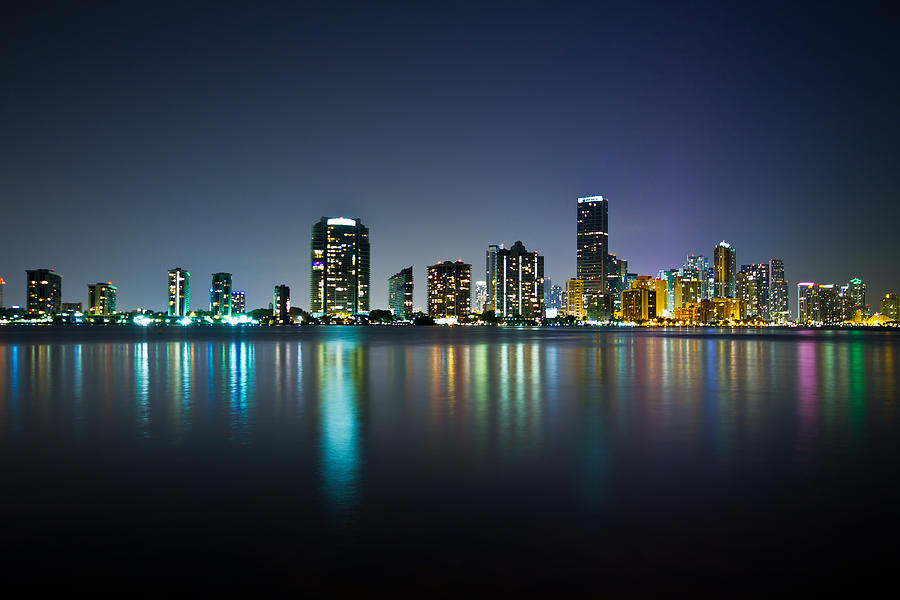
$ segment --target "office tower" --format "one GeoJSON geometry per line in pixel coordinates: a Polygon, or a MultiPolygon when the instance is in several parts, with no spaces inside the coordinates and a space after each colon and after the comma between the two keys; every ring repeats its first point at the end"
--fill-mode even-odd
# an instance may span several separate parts
{"type": "Polygon", "coordinates": [[[585,294],[606,293],[607,287],[606,261],[609,249],[608,240],[608,200],[600,196],[577,198],[577,237],[576,260],[576,278],[581,280],[584,285],[585,294]]]}
{"type": "Polygon", "coordinates": [[[179,316],[183,317],[189,315],[189,295],[190,273],[180,267],[168,270],[168,295],[169,299],[168,310],[168,316],[179,316]]]}
{"type": "Polygon", "coordinates": [[[62,310],[61,293],[61,282],[62,276],[51,269],[37,269],[33,270],[26,270],[27,280],[27,286],[26,309],[30,315],[57,314],[62,310]]]}
{"type": "Polygon", "coordinates": [[[656,293],[654,289],[642,285],[636,286],[622,292],[621,296],[622,316],[623,320],[635,322],[652,319],[656,318],[656,293]]]}
{"type": "Polygon", "coordinates": [[[714,297],[719,298],[732,298],[736,297],[736,250],[729,244],[723,240],[714,248],[714,297]]]}
{"type": "Polygon", "coordinates": [[[464,318],[469,314],[470,308],[471,278],[471,265],[459,260],[455,262],[445,261],[428,267],[427,285],[428,289],[428,313],[432,318],[454,319],[464,318]]]}
{"type": "Polygon", "coordinates": [[[241,290],[236,290],[231,292],[231,306],[232,314],[236,315],[245,314],[246,310],[245,297],[245,292],[241,290]]]}
{"type": "Polygon", "coordinates": [[[711,299],[712,295],[712,288],[709,283],[711,268],[708,258],[702,255],[691,254],[687,256],[682,269],[682,273],[689,270],[696,273],[695,279],[700,282],[701,294],[701,299],[711,299]]]}
{"type": "Polygon", "coordinates": [[[209,311],[213,316],[223,317],[232,315],[232,275],[229,273],[213,273],[212,276],[210,291],[209,311]]]}
{"type": "Polygon", "coordinates": [[[413,308],[413,267],[411,266],[403,269],[389,278],[388,285],[388,305],[393,314],[408,319],[412,318],[413,308]]]}
{"type": "Polygon", "coordinates": [[[740,299],[744,302],[746,307],[744,315],[761,318],[759,307],[759,293],[760,283],[755,276],[747,272],[743,270],[736,274],[736,297],[740,299]]]}
{"type": "Polygon", "coordinates": [[[475,313],[483,313],[488,300],[487,283],[485,280],[480,280],[475,282],[472,293],[473,299],[472,305],[475,313]]]}
{"type": "Polygon", "coordinates": [[[847,288],[847,293],[849,300],[851,314],[857,310],[861,310],[863,317],[868,316],[868,307],[866,303],[866,283],[859,278],[854,278],[849,281],[847,288]]]}
{"type": "MultiPolygon", "coordinates": [[[[669,316],[674,315],[675,301],[675,281],[679,274],[679,270],[677,269],[659,270],[659,278],[666,281],[667,287],[667,302],[665,307],[660,307],[668,311],[669,316]]],[[[680,291],[678,295],[680,296],[680,291]]]]}
{"type": "Polygon", "coordinates": [[[546,308],[551,308],[559,310],[564,309],[565,301],[564,291],[561,285],[553,284],[550,288],[548,296],[549,300],[546,308]]]}
{"type": "Polygon", "coordinates": [[[900,321],[900,297],[895,293],[886,293],[881,302],[881,314],[884,315],[893,321],[900,321]]]}
{"type": "Polygon", "coordinates": [[[545,277],[543,282],[544,296],[544,305],[545,309],[551,308],[551,295],[552,283],[551,278],[545,277]]]}
{"type": "Polygon", "coordinates": [[[769,262],[769,318],[777,324],[782,325],[789,323],[791,317],[789,307],[788,286],[788,282],[785,276],[784,262],[779,258],[772,258],[769,262]]]}
{"type": "Polygon", "coordinates": [[[606,261],[607,291],[614,297],[614,304],[616,309],[620,308],[620,296],[621,292],[628,288],[627,281],[628,261],[624,259],[620,259],[614,254],[608,254],[606,261]]]}
{"type": "Polygon", "coordinates": [[[668,283],[666,279],[656,278],[652,280],[655,296],[655,304],[656,316],[671,317],[674,311],[669,311],[668,288],[668,283]]]}
{"type": "Polygon", "coordinates": [[[310,296],[311,312],[318,314],[345,313],[354,314],[369,313],[370,255],[369,230],[357,219],[323,217],[312,226],[310,296]]]}
{"type": "Polygon", "coordinates": [[[517,316],[533,319],[544,318],[544,257],[535,252],[528,252],[521,241],[517,241],[510,249],[501,248],[497,252],[497,279],[495,283],[496,302],[495,311],[498,316],[508,317],[517,316]]]}
{"type": "Polygon", "coordinates": [[[843,323],[845,319],[845,313],[843,300],[839,292],[840,288],[834,284],[816,284],[812,282],[798,283],[798,323],[802,325],[837,325],[843,323]]]}
{"type": "Polygon", "coordinates": [[[4,287],[6,284],[5,280],[1,277],[0,278],[0,308],[4,307],[3,297],[4,287]]]}
{"type": "Polygon", "coordinates": [[[816,301],[816,287],[814,282],[803,282],[798,284],[798,317],[797,321],[799,325],[808,325],[812,323],[813,313],[817,312],[816,301]]]}
{"type": "Polygon", "coordinates": [[[577,320],[584,320],[586,316],[584,297],[584,289],[583,282],[579,279],[572,279],[566,280],[565,307],[564,307],[566,316],[573,316],[577,320]]]}
{"type": "Polygon", "coordinates": [[[93,284],[88,284],[88,313],[94,315],[110,315],[116,312],[117,296],[117,288],[109,282],[100,282],[93,284]]]}
{"type": "Polygon", "coordinates": [[[749,306],[750,300],[748,299],[748,305],[747,312],[748,316],[755,315],[760,319],[767,321],[772,320],[769,307],[769,267],[769,263],[754,263],[741,266],[741,272],[753,277],[757,284],[757,298],[751,303],[756,307],[751,310],[749,306]]]}
{"type": "Polygon", "coordinates": [[[272,307],[274,320],[280,324],[287,324],[292,323],[292,318],[290,312],[290,287],[286,285],[283,284],[274,286],[272,307]]]}
{"type": "Polygon", "coordinates": [[[490,244],[486,252],[486,285],[487,299],[484,310],[492,310],[497,311],[498,301],[498,282],[501,281],[499,252],[506,249],[503,244],[490,244]]]}

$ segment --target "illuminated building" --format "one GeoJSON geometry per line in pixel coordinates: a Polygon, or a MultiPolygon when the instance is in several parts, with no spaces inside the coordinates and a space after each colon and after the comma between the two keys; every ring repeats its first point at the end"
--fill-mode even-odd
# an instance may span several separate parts
{"type": "Polygon", "coordinates": [[[815,283],[811,282],[798,283],[798,324],[803,325],[809,325],[814,323],[814,317],[818,314],[817,289],[815,283]]]}
{"type": "Polygon", "coordinates": [[[573,316],[577,320],[584,320],[586,315],[584,303],[584,291],[583,282],[579,279],[568,279],[566,282],[565,305],[564,310],[566,316],[573,316]]]}
{"type": "Polygon", "coordinates": [[[116,312],[117,298],[117,288],[109,282],[104,283],[100,282],[93,284],[88,284],[88,313],[94,315],[110,315],[116,312]]]}
{"type": "Polygon", "coordinates": [[[35,315],[54,314],[60,313],[62,309],[61,294],[61,282],[62,276],[51,269],[36,269],[34,270],[26,270],[27,284],[26,308],[29,314],[35,315]]]}
{"type": "Polygon", "coordinates": [[[190,273],[180,267],[168,270],[168,316],[179,316],[183,317],[189,314],[189,305],[190,273]]]}
{"type": "MultiPolygon", "coordinates": [[[[559,310],[563,309],[565,302],[565,298],[563,289],[560,285],[552,284],[549,289],[547,296],[546,308],[550,309],[551,308],[559,310]]],[[[547,284],[545,282],[545,290],[547,284]]],[[[547,282],[549,282],[548,278],[547,282]]]]}
{"type": "Polygon", "coordinates": [[[245,297],[245,292],[241,290],[236,290],[231,292],[231,304],[232,314],[237,315],[245,314],[246,310],[245,297]]]}
{"type": "Polygon", "coordinates": [[[210,291],[210,307],[209,309],[213,316],[232,316],[232,275],[229,273],[213,273],[210,291]]]}
{"type": "Polygon", "coordinates": [[[311,253],[310,301],[311,311],[316,314],[342,313],[356,314],[369,312],[370,260],[369,230],[359,220],[341,217],[331,218],[323,217],[312,226],[311,253]]]}
{"type": "Polygon", "coordinates": [[[608,243],[608,200],[599,195],[577,198],[577,237],[576,260],[576,278],[583,282],[585,294],[606,293],[607,285],[606,262],[609,248],[608,243]]]}
{"type": "Polygon", "coordinates": [[[769,262],[769,290],[768,303],[769,319],[780,325],[787,324],[790,320],[791,316],[789,307],[788,286],[788,282],[785,276],[784,262],[780,258],[772,258],[769,262]]]}
{"type": "Polygon", "coordinates": [[[470,311],[471,275],[471,265],[459,260],[455,262],[445,261],[428,267],[427,285],[428,289],[428,313],[432,318],[453,319],[458,319],[466,317],[470,311]]]}
{"type": "Polygon", "coordinates": [[[485,280],[479,280],[474,283],[472,295],[473,299],[472,305],[475,313],[483,313],[488,300],[487,283],[485,280]]]}
{"type": "Polygon", "coordinates": [[[685,275],[690,271],[696,274],[694,278],[701,283],[701,299],[710,299],[712,295],[712,289],[710,283],[712,270],[710,266],[708,258],[702,255],[691,254],[687,256],[682,269],[682,274],[685,275]]]}
{"type": "Polygon", "coordinates": [[[621,293],[622,320],[635,322],[653,319],[656,318],[656,291],[645,286],[636,286],[621,293]]]}
{"type": "Polygon", "coordinates": [[[668,309],[668,283],[666,279],[655,278],[652,281],[656,295],[656,312],[657,316],[663,316],[667,317],[673,315],[668,309]]]}
{"type": "Polygon", "coordinates": [[[717,321],[736,321],[745,319],[747,315],[746,308],[746,302],[740,298],[714,298],[712,302],[715,308],[715,316],[717,321]]]}
{"type": "Polygon", "coordinates": [[[676,279],[675,294],[675,307],[681,307],[693,303],[698,303],[703,299],[701,294],[702,284],[700,280],[693,277],[692,272],[688,272],[686,276],[681,276],[676,279]]]}
{"type": "Polygon", "coordinates": [[[863,316],[868,316],[868,306],[866,302],[866,283],[859,278],[854,278],[849,281],[847,288],[847,294],[849,301],[851,313],[861,309],[863,316]]]}
{"type": "Polygon", "coordinates": [[[627,278],[628,262],[624,259],[620,259],[614,254],[608,254],[606,261],[607,290],[613,296],[616,309],[620,309],[620,293],[628,288],[627,278]]]}
{"type": "MultiPolygon", "coordinates": [[[[667,310],[669,315],[674,315],[675,301],[675,283],[679,273],[679,269],[671,269],[667,270],[660,270],[658,275],[660,279],[666,281],[667,302],[664,308],[667,310]]],[[[680,298],[680,290],[678,295],[680,298]]]]}
{"type": "MultiPolygon", "coordinates": [[[[771,320],[769,308],[769,263],[753,263],[748,265],[742,265],[741,272],[746,274],[754,278],[756,282],[756,298],[752,300],[753,308],[750,307],[751,299],[747,298],[748,305],[747,312],[747,316],[755,315],[759,318],[766,321],[771,320]]],[[[737,296],[740,297],[739,290],[737,296]]]]}
{"type": "Polygon", "coordinates": [[[847,318],[843,298],[840,293],[840,287],[834,284],[816,284],[812,282],[798,283],[798,323],[802,325],[835,325],[843,323],[847,318]]]}
{"type": "Polygon", "coordinates": [[[492,310],[496,311],[498,304],[497,298],[498,296],[498,281],[503,280],[500,271],[499,252],[506,248],[501,244],[490,244],[486,252],[486,291],[487,297],[484,308],[484,311],[492,310]]]}
{"type": "Polygon", "coordinates": [[[276,322],[280,324],[288,324],[292,323],[292,318],[290,312],[290,287],[286,285],[282,284],[274,286],[273,295],[273,316],[276,322]]]}
{"type": "Polygon", "coordinates": [[[82,302],[62,302],[60,313],[71,313],[82,312],[82,302]]]}
{"type": "Polygon", "coordinates": [[[521,241],[516,241],[510,249],[503,248],[497,251],[497,279],[495,283],[496,305],[494,310],[498,316],[508,317],[519,316],[531,319],[539,319],[544,317],[544,257],[535,252],[528,252],[521,241]]]}
{"type": "Polygon", "coordinates": [[[742,271],[736,274],[736,287],[737,297],[745,302],[746,306],[746,315],[759,317],[759,294],[760,282],[752,275],[742,270],[742,271]]]}
{"type": "Polygon", "coordinates": [[[585,316],[588,321],[601,322],[609,321],[613,319],[615,309],[612,295],[607,293],[595,293],[591,294],[584,294],[585,316]]]}
{"type": "Polygon", "coordinates": [[[723,240],[714,248],[714,298],[736,298],[736,250],[729,244],[723,240]]]}
{"type": "Polygon", "coordinates": [[[887,293],[881,301],[881,313],[891,320],[900,322],[900,297],[895,293],[887,293]]]}
{"type": "Polygon", "coordinates": [[[406,319],[411,319],[413,311],[413,267],[411,266],[403,269],[389,278],[388,285],[388,292],[389,296],[388,300],[389,308],[394,315],[401,316],[406,319]]]}
{"type": "Polygon", "coordinates": [[[3,297],[4,287],[6,284],[5,280],[1,277],[0,278],[0,308],[4,308],[3,297]]]}

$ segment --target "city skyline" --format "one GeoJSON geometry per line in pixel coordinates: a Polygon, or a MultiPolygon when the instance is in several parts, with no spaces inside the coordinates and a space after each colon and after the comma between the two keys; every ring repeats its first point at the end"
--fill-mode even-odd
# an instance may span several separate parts
{"type": "MultiPolygon", "coordinates": [[[[649,274],[679,266],[690,252],[711,256],[715,241],[726,239],[738,249],[742,264],[784,257],[788,281],[841,281],[857,276],[867,281],[873,299],[897,288],[896,190],[897,80],[885,76],[899,60],[885,50],[893,38],[888,19],[817,7],[815,22],[793,5],[775,13],[759,7],[575,7],[571,10],[501,6],[428,8],[399,15],[383,7],[260,8],[250,12],[219,6],[214,28],[200,7],[156,8],[140,13],[76,6],[48,12],[20,4],[1,25],[9,49],[0,72],[11,90],[0,105],[9,144],[0,149],[0,194],[8,207],[39,207],[54,218],[41,220],[41,244],[32,244],[33,225],[24,211],[8,211],[0,261],[7,305],[24,301],[23,269],[51,266],[79,286],[65,285],[63,301],[86,301],[85,283],[110,280],[119,287],[118,306],[163,309],[167,299],[158,292],[165,270],[181,264],[204,282],[190,308],[203,308],[208,274],[227,271],[247,294],[248,308],[267,306],[272,284],[283,281],[305,305],[308,289],[307,223],[323,214],[359,215],[372,231],[371,307],[386,307],[388,276],[411,263],[416,274],[449,257],[480,266],[486,244],[522,239],[546,256],[546,276],[561,283],[576,275],[571,200],[591,193],[610,198],[609,251],[629,261],[629,271],[649,274]],[[103,220],[104,251],[89,249],[82,233],[103,220]],[[175,223],[178,236],[153,223],[175,223]]],[[[425,307],[425,287],[420,281],[413,303],[425,307]]],[[[790,285],[790,306],[796,307],[796,290],[790,285]]]]}

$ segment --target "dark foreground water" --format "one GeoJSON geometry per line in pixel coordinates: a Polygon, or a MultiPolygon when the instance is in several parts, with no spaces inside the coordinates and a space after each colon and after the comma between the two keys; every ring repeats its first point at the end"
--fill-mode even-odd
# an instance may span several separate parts
{"type": "Polygon", "coordinates": [[[0,522],[4,580],[41,588],[167,592],[278,589],[367,594],[389,589],[400,595],[524,594],[528,592],[637,595],[687,591],[730,596],[750,591],[796,592],[848,583],[856,590],[893,579],[900,528],[900,335],[875,332],[602,331],[553,329],[324,327],[297,331],[0,329],[0,522]]]}

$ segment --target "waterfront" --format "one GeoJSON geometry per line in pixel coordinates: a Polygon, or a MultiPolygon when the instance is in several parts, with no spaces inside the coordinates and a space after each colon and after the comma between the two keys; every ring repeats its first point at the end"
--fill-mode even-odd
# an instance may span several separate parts
{"type": "Polygon", "coordinates": [[[299,330],[137,329],[38,328],[0,331],[0,444],[4,547],[17,549],[7,569],[41,567],[65,584],[124,584],[162,590],[176,581],[197,588],[263,587],[367,592],[374,585],[436,594],[471,589],[511,592],[560,589],[625,592],[676,590],[741,592],[780,579],[824,586],[849,577],[869,584],[886,575],[878,542],[898,534],[900,335],[888,332],[785,330],[681,330],[322,327],[299,330]]]}

